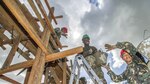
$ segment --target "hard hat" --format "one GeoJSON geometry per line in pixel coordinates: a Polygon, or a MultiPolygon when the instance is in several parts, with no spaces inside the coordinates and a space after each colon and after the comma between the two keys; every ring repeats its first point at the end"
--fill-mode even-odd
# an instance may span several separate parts
{"type": "Polygon", "coordinates": [[[63,33],[68,33],[68,31],[67,27],[62,27],[61,30],[63,33]]]}
{"type": "Polygon", "coordinates": [[[85,39],[89,39],[90,41],[90,37],[86,34],[84,36],[83,34],[82,40],[85,39]]]}

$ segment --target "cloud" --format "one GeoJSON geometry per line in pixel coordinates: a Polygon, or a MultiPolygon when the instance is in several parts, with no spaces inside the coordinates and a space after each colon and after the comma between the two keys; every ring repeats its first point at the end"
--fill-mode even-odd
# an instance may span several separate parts
{"type": "Polygon", "coordinates": [[[129,0],[124,1],[116,0],[115,1],[109,0],[105,0],[103,9],[100,10],[95,8],[91,6],[91,10],[85,13],[81,20],[81,26],[83,27],[84,31],[84,32],[89,34],[96,45],[100,44],[102,44],[97,47],[101,47],[105,44],[104,43],[115,43],[118,41],[129,41],[136,45],[142,40],[143,31],[146,29],[148,29],[149,31],[150,23],[149,25],[150,20],[150,16],[147,14],[150,14],[150,12],[146,9],[150,7],[148,6],[150,5],[146,4],[150,2],[148,0],[142,1],[139,0],[130,2],[129,0]],[[97,34],[98,32],[102,28],[103,32],[102,30],[101,34],[97,34]],[[101,41],[102,43],[100,43],[101,41]]]}

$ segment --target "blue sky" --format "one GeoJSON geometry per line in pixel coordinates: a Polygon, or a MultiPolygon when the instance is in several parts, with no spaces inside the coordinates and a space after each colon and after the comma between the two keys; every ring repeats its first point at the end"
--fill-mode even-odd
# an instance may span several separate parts
{"type": "MultiPolygon", "coordinates": [[[[66,45],[66,44],[70,47],[63,49],[63,50],[83,45],[81,40],[83,34],[87,34],[90,36],[91,40],[91,45],[95,46],[98,49],[102,48],[105,52],[104,45],[106,43],[115,44],[116,42],[121,41],[129,41],[133,43],[136,47],[143,39],[143,36],[144,30],[148,30],[145,34],[145,38],[146,37],[150,35],[150,15],[150,10],[149,12],[150,4],[149,6],[150,0],[48,0],[50,1],[50,5],[55,7],[55,15],[63,15],[63,19],[58,19],[58,25],[53,24],[54,27],[61,27],[65,26],[69,28],[69,32],[68,39],[64,38],[61,38],[61,40],[62,44],[66,45]]],[[[115,61],[110,61],[114,64],[112,64],[112,68],[117,75],[123,71],[119,69],[121,68],[125,68],[125,65],[123,61],[115,54],[113,54],[112,59],[115,61]]],[[[9,74],[6,74],[17,80],[23,83],[24,74],[26,73],[22,73],[20,76],[16,77],[17,71],[9,74]]],[[[4,59],[6,59],[7,54],[5,53],[10,51],[10,49],[6,50],[8,51],[2,51],[0,48],[0,52],[4,52],[3,53],[1,57],[1,62],[0,64],[2,65],[4,59]]],[[[22,61],[24,61],[24,60],[20,55],[19,59],[17,56],[18,56],[17,54],[14,60],[22,61]]],[[[31,10],[30,6],[28,6],[27,0],[19,0],[21,1],[31,10]]],[[[117,53],[120,51],[118,50],[114,51],[113,52],[113,53],[117,53]]],[[[72,56],[71,56],[67,58],[72,60],[73,56],[72,56]]],[[[110,81],[112,80],[108,80],[109,83],[114,83],[110,81]]],[[[2,82],[4,81],[0,80],[0,84],[2,82]]],[[[6,45],[4,46],[8,47],[10,46],[6,45]]],[[[13,61],[13,64],[17,62],[13,61]]],[[[30,12],[34,15],[32,11],[30,12]]]]}

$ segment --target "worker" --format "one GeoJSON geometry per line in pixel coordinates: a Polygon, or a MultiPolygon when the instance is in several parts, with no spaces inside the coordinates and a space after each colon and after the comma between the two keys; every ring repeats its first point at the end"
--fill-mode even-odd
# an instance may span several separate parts
{"type": "Polygon", "coordinates": [[[60,28],[58,27],[54,29],[56,34],[59,39],[62,37],[60,36],[63,36],[67,38],[67,35],[68,31],[67,27],[64,27],[60,28]]]}
{"type": "Polygon", "coordinates": [[[106,66],[104,67],[108,70],[108,74],[114,82],[120,82],[126,80],[127,80],[128,84],[150,84],[150,72],[148,68],[145,63],[141,62],[137,62],[139,63],[133,61],[133,56],[130,55],[132,54],[130,54],[125,50],[123,49],[122,51],[121,49],[120,56],[127,64],[127,67],[125,71],[121,74],[119,75],[117,75],[113,72],[111,70],[109,67],[110,66],[106,66]]]}
{"type": "Polygon", "coordinates": [[[115,45],[105,44],[105,49],[106,47],[107,51],[117,48],[126,50],[126,51],[131,55],[135,62],[140,63],[138,62],[142,62],[146,64],[148,63],[146,61],[145,63],[144,57],[140,54],[142,53],[139,53],[135,46],[131,43],[129,42],[117,42],[117,44],[115,45]]]}
{"type": "Polygon", "coordinates": [[[95,72],[100,79],[102,79],[103,83],[106,84],[106,80],[104,78],[104,73],[102,71],[101,66],[106,64],[106,59],[101,59],[102,53],[98,51],[97,50],[94,46],[90,46],[89,43],[90,45],[90,38],[86,33],[84,36],[83,34],[82,41],[84,45],[83,52],[84,53],[82,53],[84,57],[89,64],[95,72]]]}

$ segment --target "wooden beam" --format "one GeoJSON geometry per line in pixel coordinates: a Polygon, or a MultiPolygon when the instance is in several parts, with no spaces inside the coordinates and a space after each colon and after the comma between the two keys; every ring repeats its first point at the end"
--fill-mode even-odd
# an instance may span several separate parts
{"type": "Polygon", "coordinates": [[[48,79],[50,68],[48,67],[46,67],[45,75],[44,84],[48,84],[49,79],[48,81],[48,79]]]}
{"type": "Polygon", "coordinates": [[[23,52],[19,47],[17,50],[17,52],[27,60],[31,60],[34,59],[29,57],[30,55],[28,51],[23,52]]]}
{"type": "MultiPolygon", "coordinates": [[[[45,10],[44,11],[44,6],[43,8],[42,4],[40,0],[36,0],[37,4],[39,7],[39,8],[41,11],[44,17],[48,27],[50,30],[52,34],[56,35],[56,34],[51,24],[51,22],[48,17],[45,10]]],[[[61,47],[62,49],[62,46],[57,36],[56,38],[56,42],[60,49],[61,47]]]]}
{"type": "MultiPolygon", "coordinates": [[[[54,61],[55,60],[66,57],[72,55],[77,54],[83,52],[83,47],[77,47],[72,49],[71,49],[56,53],[51,54],[46,56],[45,61],[46,59],[46,62],[54,61]]],[[[15,64],[3,69],[0,69],[0,75],[11,71],[17,70],[23,68],[31,67],[33,64],[34,60],[28,60],[30,61],[26,61],[21,63],[15,64]]]]}
{"type": "Polygon", "coordinates": [[[59,16],[55,16],[56,19],[61,18],[63,18],[63,16],[61,15],[59,16]]]}
{"type": "Polygon", "coordinates": [[[57,75],[56,74],[55,70],[51,67],[50,68],[50,69],[52,76],[54,79],[56,83],[57,84],[61,84],[59,79],[57,75]]]}
{"type": "MultiPolygon", "coordinates": [[[[13,44],[13,41],[11,41],[16,39],[5,39],[7,40],[3,40],[0,44],[0,46],[7,44],[13,44]]],[[[21,38],[20,42],[25,41],[29,40],[28,39],[24,38],[21,38]]]]}
{"type": "Polygon", "coordinates": [[[26,83],[28,82],[31,70],[31,68],[30,66],[27,70],[26,75],[24,82],[24,84],[28,84],[26,83]]]}
{"type": "Polygon", "coordinates": [[[72,55],[80,53],[83,51],[83,47],[79,46],[81,47],[78,47],[71,49],[60,52],[52,54],[47,55],[46,58],[46,62],[52,61],[55,60],[66,57],[72,55]]]}
{"type": "Polygon", "coordinates": [[[63,84],[66,84],[66,77],[67,79],[66,74],[66,67],[67,69],[66,65],[67,67],[66,62],[66,58],[64,58],[63,67],[63,84]]]}
{"type": "Polygon", "coordinates": [[[21,36],[18,36],[14,41],[14,43],[9,54],[8,55],[2,67],[3,68],[8,67],[11,63],[16,52],[20,41],[21,40],[21,36]]]}
{"type": "Polygon", "coordinates": [[[56,25],[57,23],[57,22],[51,9],[50,5],[47,0],[45,0],[45,2],[47,6],[47,8],[48,8],[52,18],[53,18],[53,19],[56,25]]]}
{"type": "Polygon", "coordinates": [[[28,20],[27,20],[25,16],[17,4],[14,0],[3,0],[3,1],[10,10],[12,13],[20,23],[23,27],[29,34],[31,37],[35,42],[42,50],[43,52],[44,50],[44,53],[48,54],[48,51],[44,45],[40,38],[37,34],[33,29],[33,28],[30,24],[28,20]]]}
{"type": "MultiPolygon", "coordinates": [[[[59,60],[57,61],[59,61],[58,66],[59,64],[59,68],[60,66],[63,71],[63,63],[59,60]]],[[[70,73],[67,69],[66,73],[69,77],[70,75],[70,73]]],[[[66,64],[67,66],[67,63],[66,64]]]]}
{"type": "Polygon", "coordinates": [[[0,75],[0,78],[4,80],[13,84],[22,84],[18,82],[4,75],[0,75]]]}
{"type": "MultiPolygon", "coordinates": [[[[28,83],[29,84],[40,84],[41,83],[42,75],[44,70],[45,60],[45,54],[41,51],[40,47],[37,52],[35,60],[33,65],[32,68],[28,83]]],[[[50,30],[49,32],[48,28],[46,28],[43,33],[42,38],[42,40],[46,46],[48,46],[50,34],[50,30]]]]}

